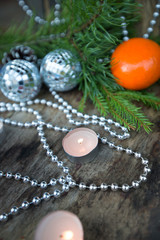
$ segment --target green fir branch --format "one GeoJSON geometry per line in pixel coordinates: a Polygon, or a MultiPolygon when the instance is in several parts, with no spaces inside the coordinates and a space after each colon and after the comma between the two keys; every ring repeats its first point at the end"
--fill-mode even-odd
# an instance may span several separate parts
{"type": "Polygon", "coordinates": [[[85,108],[87,99],[88,98],[84,95],[83,95],[79,103],[78,111],[79,110],[81,112],[83,112],[85,108]]]}
{"type": "MultiPolygon", "coordinates": [[[[120,96],[116,95],[115,95],[107,90],[104,86],[103,89],[104,92],[107,96],[108,104],[112,112],[113,110],[123,119],[127,119],[131,126],[133,127],[130,127],[139,131],[142,126],[148,134],[151,130],[150,126],[152,125],[152,124],[142,112],[140,110],[142,109],[137,107],[128,100],[120,96]]],[[[115,113],[115,118],[118,120],[116,116],[116,114],[115,113]]]]}
{"type": "Polygon", "coordinates": [[[90,96],[90,97],[94,104],[102,115],[105,116],[107,115],[109,111],[109,107],[106,101],[102,95],[100,94],[97,96],[90,96]]]}
{"type": "Polygon", "coordinates": [[[121,96],[125,98],[125,99],[132,100],[140,102],[142,102],[146,105],[153,108],[153,109],[158,110],[160,109],[160,98],[156,97],[153,93],[151,95],[151,93],[136,91],[138,92],[132,91],[120,91],[116,93],[117,96],[121,96]]]}

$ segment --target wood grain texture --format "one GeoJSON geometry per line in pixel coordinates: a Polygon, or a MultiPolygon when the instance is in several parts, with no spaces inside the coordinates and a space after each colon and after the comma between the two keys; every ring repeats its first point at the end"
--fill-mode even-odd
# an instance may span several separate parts
{"type": "MultiPolygon", "coordinates": [[[[137,133],[131,131],[131,139],[120,142],[121,145],[130,147],[141,152],[145,157],[149,158],[152,171],[147,182],[141,185],[140,189],[136,190],[132,190],[128,193],[116,192],[109,191],[92,193],[88,191],[78,191],[78,189],[73,189],[62,197],[56,200],[52,199],[48,202],[42,202],[38,207],[31,207],[10,219],[7,223],[0,224],[0,240],[33,240],[35,229],[41,218],[51,211],[63,209],[68,210],[78,215],[83,224],[85,235],[85,240],[160,240],[160,234],[160,150],[160,113],[156,112],[151,109],[143,108],[144,111],[154,124],[152,133],[148,135],[143,131],[137,133]]],[[[6,171],[19,172],[23,174],[39,180],[48,180],[53,176],[58,177],[60,173],[46,156],[39,141],[36,130],[32,129],[22,129],[5,125],[5,137],[0,139],[0,169],[6,171]]],[[[90,183],[94,182],[98,184],[103,181],[109,183],[113,182],[124,183],[122,182],[130,183],[132,179],[136,179],[142,170],[141,164],[133,158],[117,152],[110,149],[106,146],[100,144],[100,151],[95,161],[89,164],[76,166],[65,160],[76,180],[90,183]]],[[[34,188],[16,181],[3,179],[0,179],[0,212],[8,212],[11,206],[15,205],[19,206],[23,200],[27,200],[31,201],[32,197],[36,195],[40,196],[45,190],[34,188]]],[[[42,112],[45,120],[61,126],[65,125],[71,127],[67,122],[63,114],[55,110],[41,106],[35,107],[42,112]]],[[[66,159],[65,153],[63,152],[61,144],[64,134],[47,130],[46,132],[50,145],[59,158],[66,159]]],[[[138,32],[145,33],[148,26],[148,23],[152,16],[155,1],[148,0],[138,1],[145,4],[142,11],[143,20],[139,28],[138,32]]],[[[76,108],[82,94],[76,90],[62,95],[65,99],[76,108]]],[[[1,114],[6,117],[13,117],[13,119],[28,121],[33,119],[32,116],[20,113],[1,114]]],[[[45,87],[39,97],[53,100],[45,87]]],[[[87,113],[92,114],[97,112],[89,101],[87,107],[87,113]]],[[[151,89],[160,97],[160,86],[157,84],[151,89]]],[[[8,101],[1,93],[0,95],[0,101],[8,101]]],[[[5,16],[1,14],[1,22],[5,25],[5,16]]],[[[156,27],[155,34],[159,34],[159,22],[156,27]]],[[[96,128],[96,130],[103,134],[102,128],[96,128]]],[[[3,5],[0,12],[6,12],[3,5]]],[[[52,192],[54,188],[49,188],[48,191],[52,192]]],[[[13,16],[11,10],[10,12],[11,19],[13,16]]]]}
{"type": "MultiPolygon", "coordinates": [[[[79,191],[77,188],[70,191],[63,196],[56,200],[52,199],[47,202],[42,202],[39,206],[31,207],[27,210],[22,211],[19,215],[13,217],[6,223],[0,224],[0,240],[33,240],[36,226],[42,217],[51,211],[63,209],[68,210],[78,215],[83,224],[85,235],[85,240],[93,240],[97,239],[102,240],[106,239],[111,240],[142,240],[158,240],[160,237],[160,224],[159,220],[160,210],[160,164],[159,160],[160,156],[160,113],[156,112],[151,109],[144,108],[144,111],[155,124],[152,133],[149,135],[142,131],[139,133],[131,132],[131,139],[123,141],[121,145],[130,147],[135,150],[140,152],[150,160],[150,165],[152,172],[148,179],[147,183],[142,184],[139,190],[132,190],[128,193],[107,191],[92,193],[88,191],[79,191]]],[[[28,175],[32,178],[36,178],[40,180],[49,180],[50,176],[58,177],[60,173],[55,166],[46,156],[40,143],[35,129],[20,129],[16,127],[5,126],[5,138],[1,139],[0,148],[0,168],[6,171],[19,172],[24,175],[28,175]]],[[[77,181],[83,181],[89,183],[95,182],[97,184],[104,182],[110,183],[114,182],[123,183],[129,183],[138,177],[142,170],[142,166],[140,162],[131,157],[108,148],[107,146],[100,144],[100,149],[97,158],[91,163],[83,165],[84,166],[71,164],[68,160],[65,160],[66,164],[71,168],[71,172],[77,181]]],[[[40,196],[45,190],[31,187],[27,184],[3,178],[0,181],[0,206],[1,212],[9,211],[10,207],[14,205],[19,206],[23,200],[31,200],[34,195],[40,196]]],[[[54,124],[70,126],[61,112],[40,105],[36,108],[42,112],[45,120],[54,124]]],[[[62,149],[62,139],[64,134],[56,132],[50,130],[46,132],[50,144],[55,153],[61,159],[66,159],[65,153],[62,149]]],[[[76,90],[60,95],[75,107],[77,107],[81,96],[80,92],[76,90]]],[[[8,117],[13,117],[13,119],[29,121],[34,118],[23,113],[8,113],[2,115],[8,117]]],[[[45,87],[39,97],[52,100],[52,96],[48,92],[45,87]]],[[[86,110],[90,114],[97,113],[89,101],[86,110]]],[[[157,91],[157,95],[160,95],[160,88],[158,84],[151,90],[157,91]]],[[[0,101],[7,101],[7,99],[0,94],[0,101]]],[[[102,129],[99,126],[96,130],[104,134],[102,129]]],[[[49,193],[53,191],[53,188],[48,188],[49,193]]],[[[89,126],[93,129],[95,127],[89,126]]]]}

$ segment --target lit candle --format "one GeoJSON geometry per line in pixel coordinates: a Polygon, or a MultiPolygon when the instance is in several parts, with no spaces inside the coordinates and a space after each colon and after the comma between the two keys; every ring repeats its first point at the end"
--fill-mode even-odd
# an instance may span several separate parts
{"type": "Polygon", "coordinates": [[[35,240],[83,240],[83,228],[81,223],[78,217],[74,214],[70,212],[66,211],[57,211],[48,215],[42,219],[37,228],[35,235],[35,240]]]}
{"type": "Polygon", "coordinates": [[[82,162],[80,163],[88,162],[94,159],[95,155],[96,157],[98,143],[98,139],[97,135],[93,130],[86,128],[76,128],[68,133],[63,139],[62,144],[64,150],[68,156],[71,161],[75,163],[82,162]]]}

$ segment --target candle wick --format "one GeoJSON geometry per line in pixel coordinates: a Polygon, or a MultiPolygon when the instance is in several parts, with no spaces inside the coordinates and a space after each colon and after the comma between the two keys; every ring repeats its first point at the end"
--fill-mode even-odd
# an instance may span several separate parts
{"type": "Polygon", "coordinates": [[[65,240],[73,240],[73,235],[74,235],[72,231],[66,231],[60,235],[60,239],[65,240]]]}

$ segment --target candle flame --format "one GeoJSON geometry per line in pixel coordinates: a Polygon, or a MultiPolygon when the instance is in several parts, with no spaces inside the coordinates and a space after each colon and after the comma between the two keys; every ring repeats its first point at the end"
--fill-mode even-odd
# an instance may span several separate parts
{"type": "Polygon", "coordinates": [[[81,144],[82,144],[83,140],[83,138],[79,138],[81,139],[78,139],[78,143],[81,144]]]}
{"type": "Polygon", "coordinates": [[[73,235],[74,235],[72,231],[66,231],[63,233],[62,234],[60,237],[62,240],[73,240],[73,235]]]}

